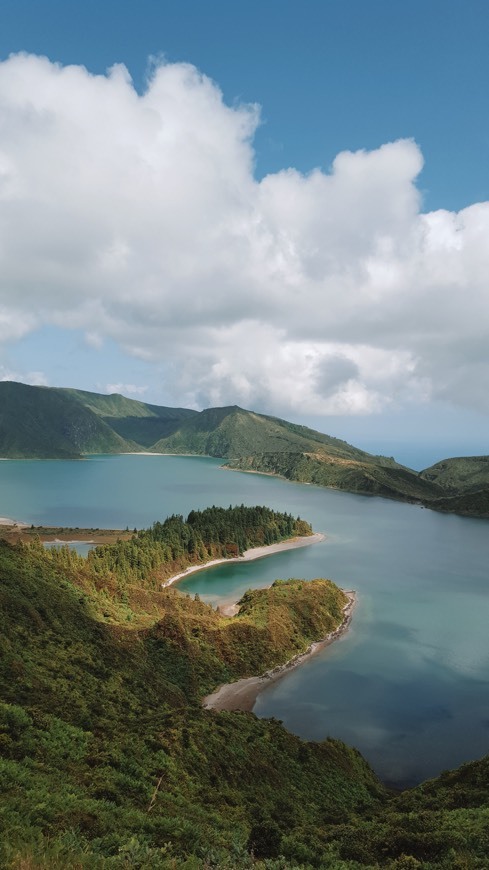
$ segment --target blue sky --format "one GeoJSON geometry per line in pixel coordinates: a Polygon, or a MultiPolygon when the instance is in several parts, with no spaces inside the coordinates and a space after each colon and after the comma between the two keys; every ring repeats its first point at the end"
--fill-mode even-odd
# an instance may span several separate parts
{"type": "Polygon", "coordinates": [[[320,165],[327,168],[340,150],[370,149],[399,138],[412,137],[420,144],[426,162],[420,180],[426,208],[458,209],[477,201],[489,199],[489,120],[487,111],[489,10],[486,0],[314,0],[248,0],[244,2],[188,0],[141,0],[137,3],[120,0],[86,0],[82,3],[65,0],[3,0],[0,36],[0,57],[22,50],[44,55],[63,64],[84,64],[90,71],[103,74],[114,62],[125,62],[139,91],[144,88],[149,57],[164,55],[168,61],[189,61],[217,82],[227,101],[259,102],[263,108],[263,124],[255,139],[258,175],[292,166],[306,172],[320,165]]]}
{"type": "Polygon", "coordinates": [[[0,296],[0,375],[35,382],[105,391],[111,387],[151,402],[200,406],[233,402],[301,421],[361,445],[398,455],[407,441],[425,447],[435,459],[449,452],[489,452],[487,332],[489,325],[486,285],[489,182],[488,163],[489,7],[485,0],[410,0],[335,0],[320,2],[207,2],[34,2],[3,0],[0,33],[0,180],[0,243],[5,258],[0,296]],[[7,60],[17,51],[50,59],[47,65],[7,60]],[[57,75],[54,65],[86,67],[87,73],[57,75]],[[113,64],[123,64],[128,72],[105,77],[113,64]],[[72,185],[78,165],[86,179],[72,185]],[[155,179],[152,189],[145,171],[149,165],[155,179]],[[160,125],[145,124],[151,112],[160,125]]]}

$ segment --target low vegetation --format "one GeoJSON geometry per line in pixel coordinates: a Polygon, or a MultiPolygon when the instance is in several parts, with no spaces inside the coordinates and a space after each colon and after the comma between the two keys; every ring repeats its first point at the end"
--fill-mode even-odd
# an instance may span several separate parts
{"type": "Polygon", "coordinates": [[[426,506],[437,510],[469,516],[489,517],[489,456],[477,456],[446,459],[423,471],[420,476],[427,481],[435,484],[443,489],[443,494],[433,502],[427,501],[426,506]]]}
{"type": "Polygon", "coordinates": [[[456,494],[480,491],[482,487],[489,488],[489,456],[474,456],[446,459],[441,461],[421,472],[420,476],[427,481],[436,483],[449,493],[456,494]]]}
{"type": "MultiPolygon", "coordinates": [[[[309,744],[288,733],[277,720],[259,720],[251,713],[215,713],[201,708],[200,697],[222,682],[261,672],[291,657],[340,623],[346,596],[329,581],[278,581],[269,589],[245,593],[238,617],[227,618],[198,599],[155,586],[153,568],[146,574],[132,564],[134,553],[188,541],[189,526],[211,547],[234,547],[238,526],[264,536],[274,516],[255,508],[256,526],[242,510],[193,512],[187,519],[173,518],[135,536],[135,550],[128,551],[123,542],[113,544],[113,554],[85,561],[66,548],[46,551],[38,541],[0,544],[0,866],[14,870],[82,868],[269,868],[326,868],[344,870],[359,868],[487,868],[489,799],[488,759],[469,765],[397,796],[385,789],[358,752],[333,739],[309,744]],[[132,566],[122,578],[116,558],[132,566]],[[205,532],[212,520],[214,540],[205,532]]],[[[288,520],[277,514],[277,528],[288,520]]]]}
{"type": "Polygon", "coordinates": [[[278,474],[289,480],[304,483],[309,483],[361,494],[374,495],[400,500],[421,502],[427,499],[435,500],[444,493],[437,484],[421,478],[415,473],[392,462],[383,464],[380,456],[376,462],[317,451],[316,452],[256,454],[228,462],[227,467],[235,470],[256,471],[278,474]]]}

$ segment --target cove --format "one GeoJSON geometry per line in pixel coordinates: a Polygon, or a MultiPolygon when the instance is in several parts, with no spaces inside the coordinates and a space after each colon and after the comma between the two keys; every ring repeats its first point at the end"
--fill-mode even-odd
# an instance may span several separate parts
{"type": "Polygon", "coordinates": [[[35,524],[57,524],[70,527],[145,527],[157,519],[209,505],[260,504],[302,516],[327,537],[323,543],[281,553],[254,562],[225,565],[194,574],[179,584],[180,589],[216,604],[237,599],[249,587],[267,585],[277,578],[327,576],[344,588],[357,590],[358,600],[350,630],[345,636],[265,691],[257,700],[256,715],[279,717],[290,730],[307,739],[320,740],[331,735],[359,748],[383,780],[404,787],[489,752],[489,571],[489,521],[438,514],[416,506],[291,483],[270,477],[221,470],[219,460],[196,457],[97,456],[80,461],[8,461],[0,463],[0,514],[35,524]]]}

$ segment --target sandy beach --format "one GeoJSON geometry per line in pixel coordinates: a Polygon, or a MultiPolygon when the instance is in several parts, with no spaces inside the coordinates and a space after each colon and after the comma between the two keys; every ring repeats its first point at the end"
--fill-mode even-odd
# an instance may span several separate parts
{"type": "Polygon", "coordinates": [[[252,711],[258,696],[264,689],[280,679],[293,668],[297,667],[313,655],[326,647],[346,632],[351,622],[352,614],[356,601],[356,593],[352,591],[344,592],[348,597],[348,601],[343,610],[344,615],[343,620],[339,627],[324,638],[314,643],[303,653],[295,657],[284,664],[273,669],[260,676],[245,678],[222,686],[213,693],[203,698],[202,705],[207,709],[231,711],[252,711]]]}
{"type": "MultiPolygon", "coordinates": [[[[203,564],[194,565],[166,580],[162,584],[163,589],[173,584],[195,572],[206,570],[217,565],[230,563],[256,560],[280,552],[310,545],[325,540],[325,535],[318,533],[312,535],[292,538],[292,539],[265,546],[249,549],[240,557],[225,558],[212,560],[203,564]]],[[[221,611],[227,615],[235,615],[228,612],[229,608],[235,605],[226,605],[221,611]]]]}

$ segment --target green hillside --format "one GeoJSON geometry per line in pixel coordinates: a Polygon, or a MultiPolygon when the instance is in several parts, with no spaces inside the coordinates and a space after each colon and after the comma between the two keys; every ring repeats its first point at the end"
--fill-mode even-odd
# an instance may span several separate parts
{"type": "Polygon", "coordinates": [[[361,494],[367,494],[420,503],[433,509],[473,516],[488,516],[487,501],[489,497],[489,456],[447,459],[419,473],[396,463],[392,457],[371,455],[341,440],[275,417],[260,414],[234,406],[197,411],[153,405],[114,394],[106,395],[71,389],[32,387],[11,382],[0,383],[0,456],[11,458],[79,458],[85,454],[151,451],[158,453],[207,455],[227,460],[227,468],[280,475],[292,481],[305,482],[361,494]]]}
{"type": "MultiPolygon", "coordinates": [[[[116,542],[110,567],[97,572],[73,551],[46,551],[37,543],[0,547],[0,866],[9,870],[75,870],[115,868],[211,870],[281,870],[385,868],[392,870],[487,868],[489,805],[489,758],[473,763],[396,796],[382,786],[358,752],[333,739],[309,744],[288,733],[277,720],[260,720],[250,713],[216,713],[201,708],[200,697],[219,683],[261,671],[303,649],[339,622],[345,597],[330,581],[278,581],[270,588],[245,594],[239,616],[226,619],[208,605],[170,589],[158,591],[152,577],[123,570],[135,561],[116,542]]],[[[196,516],[190,515],[174,539],[185,543],[187,527],[196,516]]],[[[239,511],[225,517],[230,529],[244,520],[239,511]]],[[[208,526],[212,516],[203,512],[196,526],[208,526]]],[[[222,543],[218,517],[214,544],[222,543]]]]}
{"type": "Polygon", "coordinates": [[[489,518],[489,487],[473,492],[465,492],[458,495],[445,496],[432,501],[427,499],[425,503],[426,507],[439,511],[472,517],[489,518]]]}
{"type": "Polygon", "coordinates": [[[82,454],[97,453],[119,453],[135,448],[122,438],[98,416],[67,392],[45,387],[34,387],[12,382],[0,382],[0,456],[12,458],[79,458],[82,454]]]}
{"type": "Polygon", "coordinates": [[[349,459],[318,451],[314,453],[270,453],[253,455],[228,462],[227,467],[234,470],[256,471],[281,475],[288,480],[325,486],[352,492],[411,501],[435,500],[439,496],[443,494],[443,490],[435,484],[419,478],[418,474],[400,466],[385,466],[374,461],[361,461],[354,459],[349,459]]]}
{"type": "Polygon", "coordinates": [[[70,394],[88,408],[103,419],[105,423],[124,439],[131,440],[146,449],[151,447],[160,439],[169,435],[176,430],[182,421],[195,416],[199,413],[190,409],[178,408],[171,408],[149,404],[136,400],[129,399],[119,394],[104,395],[71,389],[62,391],[70,394]]]}
{"type": "Polygon", "coordinates": [[[182,423],[173,434],[157,443],[153,449],[168,453],[195,453],[225,458],[227,469],[255,471],[280,475],[290,480],[337,488],[347,491],[413,501],[434,500],[445,491],[434,482],[420,478],[418,474],[398,464],[392,458],[371,455],[343,441],[286,421],[233,407],[208,409],[182,423]]]}
{"type": "Polygon", "coordinates": [[[183,420],[195,416],[197,412],[187,409],[161,407],[126,398],[117,394],[107,395],[72,389],[29,386],[13,382],[1,382],[0,387],[0,456],[11,458],[79,458],[84,454],[111,453],[146,450],[163,436],[173,432],[183,420]]]}
{"type": "Polygon", "coordinates": [[[394,460],[384,457],[375,457],[350,445],[346,442],[277,418],[242,409],[237,406],[207,409],[183,422],[173,434],[154,445],[155,451],[179,453],[187,452],[231,459],[258,453],[283,453],[324,450],[335,456],[365,460],[396,467],[394,460]]]}
{"type": "Polygon", "coordinates": [[[425,480],[433,482],[454,493],[473,492],[484,488],[489,489],[489,456],[474,456],[470,457],[460,457],[445,459],[422,471],[419,475],[425,480]]]}
{"type": "Polygon", "coordinates": [[[386,794],[358,753],[335,741],[308,745],[286,732],[278,722],[260,722],[251,714],[215,714],[201,709],[200,697],[221,682],[261,671],[282,662],[339,623],[345,596],[328,581],[280,583],[245,598],[243,615],[228,620],[208,606],[170,589],[158,592],[141,581],[137,587],[110,573],[96,575],[76,553],[45,551],[39,546],[11,547],[0,543],[0,749],[1,830],[0,859],[1,867],[96,867],[250,867],[250,852],[271,858],[285,849],[292,862],[328,848],[320,828],[325,819],[348,818],[362,807],[376,807],[386,794]],[[114,579],[121,588],[119,619],[107,616],[108,591],[112,600],[114,579]]]}
{"type": "Polygon", "coordinates": [[[429,483],[433,483],[442,488],[444,494],[434,500],[426,499],[426,506],[440,511],[475,517],[489,517],[489,456],[474,456],[470,457],[458,457],[445,459],[422,471],[419,476],[429,483]]]}

